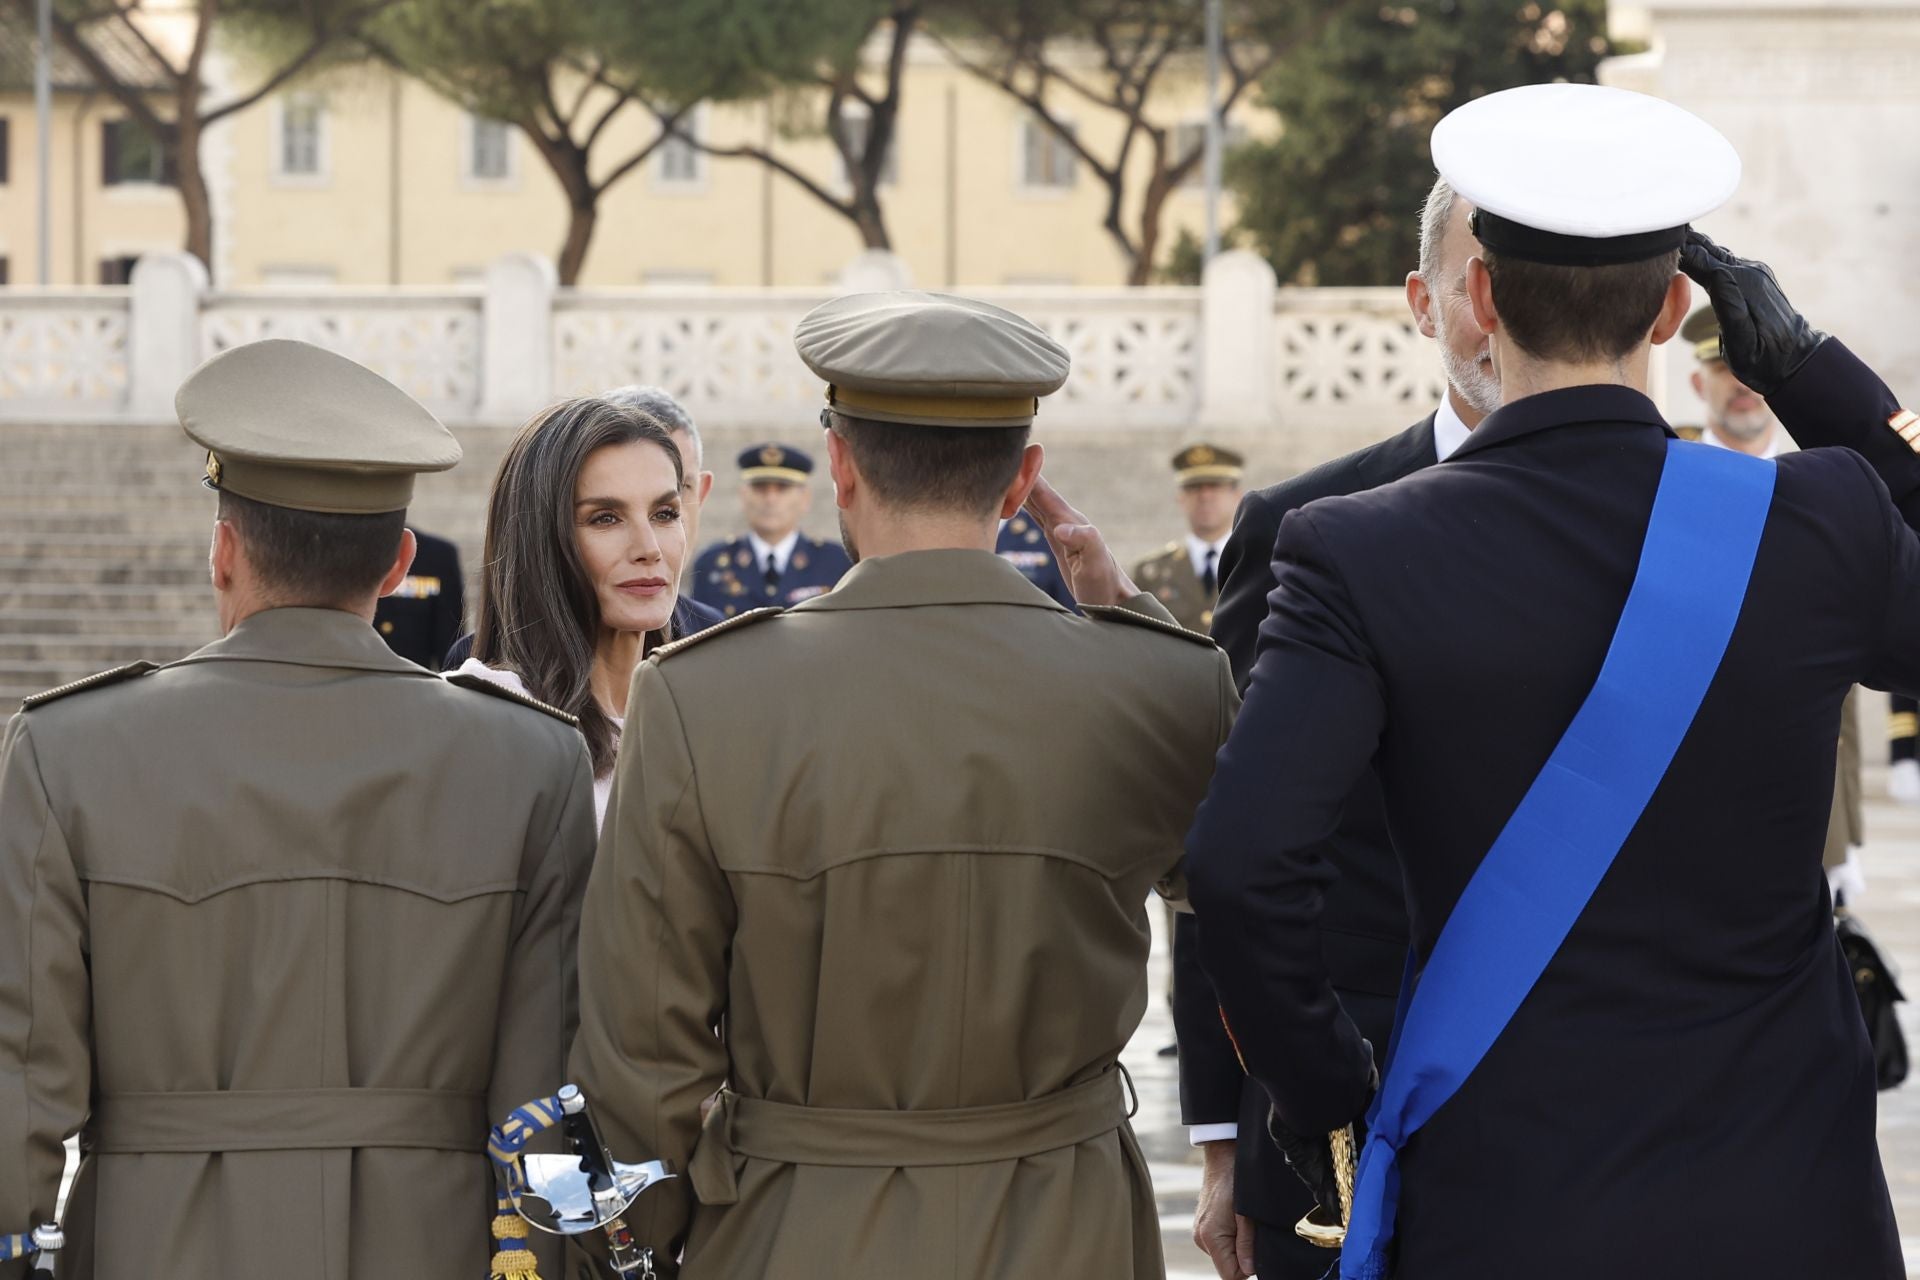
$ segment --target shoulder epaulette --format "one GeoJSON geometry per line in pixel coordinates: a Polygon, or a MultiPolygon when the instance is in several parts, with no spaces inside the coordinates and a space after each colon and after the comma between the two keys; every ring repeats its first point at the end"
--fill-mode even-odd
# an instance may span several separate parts
{"type": "Polygon", "coordinates": [[[1122,606],[1094,605],[1079,605],[1084,614],[1099,620],[1126,623],[1155,630],[1209,647],[1214,647],[1214,641],[1208,636],[1122,606]]]}
{"type": "Polygon", "coordinates": [[[160,664],[142,660],[93,674],[22,699],[22,710],[30,710],[73,694],[114,684],[158,670],[160,664]]]}
{"type": "Polygon", "coordinates": [[[782,608],[769,606],[749,610],[688,636],[670,642],[655,650],[649,657],[653,660],[660,661],[726,632],[733,631],[753,622],[758,622],[785,612],[782,608]]]}
{"type": "Polygon", "coordinates": [[[1702,439],[1704,428],[1697,426],[1679,426],[1674,428],[1676,436],[1683,440],[1697,442],[1702,439]]]}
{"type": "Polygon", "coordinates": [[[529,695],[474,674],[453,673],[445,677],[448,683],[518,703],[551,716],[573,727],[578,727],[578,718],[572,714],[529,695]]]}

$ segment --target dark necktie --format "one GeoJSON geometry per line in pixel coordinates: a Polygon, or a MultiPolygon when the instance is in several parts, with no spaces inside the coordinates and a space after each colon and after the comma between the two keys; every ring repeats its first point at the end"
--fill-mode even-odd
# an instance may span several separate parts
{"type": "Polygon", "coordinates": [[[1215,548],[1209,547],[1207,551],[1202,572],[1200,578],[1203,593],[1209,597],[1216,595],[1217,583],[1216,565],[1217,553],[1215,548]]]}
{"type": "Polygon", "coordinates": [[[768,591],[774,591],[778,588],[781,575],[777,565],[777,558],[771,551],[766,558],[764,570],[764,581],[768,591]]]}

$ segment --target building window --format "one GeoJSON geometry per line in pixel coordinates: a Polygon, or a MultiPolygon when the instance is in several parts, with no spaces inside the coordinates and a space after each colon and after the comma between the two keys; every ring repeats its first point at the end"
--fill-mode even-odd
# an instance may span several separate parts
{"type": "Polygon", "coordinates": [[[512,178],[512,152],[510,126],[498,120],[469,116],[466,153],[465,176],[472,180],[484,182],[502,182],[512,178]]]}
{"type": "Polygon", "coordinates": [[[170,155],[164,152],[157,139],[133,119],[106,121],[102,126],[103,158],[103,184],[108,186],[134,184],[174,184],[176,176],[170,155]]]}
{"type": "Polygon", "coordinates": [[[326,117],[324,100],[315,94],[294,94],[279,100],[277,104],[278,127],[275,138],[274,171],[276,177],[302,179],[323,179],[326,174],[326,117]]]}
{"type": "Polygon", "coordinates": [[[706,113],[704,107],[697,107],[680,119],[679,130],[661,142],[655,153],[654,181],[656,186],[677,187],[695,187],[705,185],[707,157],[691,139],[703,138],[706,126],[706,113]]]}
{"type": "Polygon", "coordinates": [[[9,118],[0,115],[0,185],[6,185],[10,179],[10,155],[9,118]]]}
{"type": "Polygon", "coordinates": [[[132,273],[139,259],[136,254],[101,259],[99,265],[99,284],[104,285],[126,285],[130,283],[132,273]]]}
{"type": "MultiPolygon", "coordinates": [[[[1202,122],[1190,122],[1174,126],[1171,142],[1170,166],[1184,162],[1188,156],[1200,154],[1204,150],[1206,125],[1202,122]]],[[[1222,154],[1224,158],[1247,140],[1247,132],[1244,126],[1233,122],[1224,122],[1222,130],[1222,154]]],[[[1182,181],[1181,187],[1201,187],[1204,183],[1204,158],[1196,161],[1193,168],[1182,181]]]]}
{"type": "MultiPolygon", "coordinates": [[[[871,127],[871,118],[863,112],[851,111],[841,115],[841,126],[848,145],[848,150],[857,162],[865,152],[871,127]]],[[[890,187],[897,181],[898,132],[896,116],[896,128],[882,161],[878,182],[880,187],[890,187]]],[[[852,185],[851,176],[846,167],[845,157],[841,156],[841,184],[849,189],[852,185]]]]}
{"type": "MultiPolygon", "coordinates": [[[[1077,155],[1068,142],[1051,127],[1036,117],[1028,117],[1021,122],[1021,186],[1038,190],[1063,190],[1073,188],[1077,179],[1077,155]]],[[[1068,134],[1076,132],[1073,125],[1065,125],[1068,134]]]]}

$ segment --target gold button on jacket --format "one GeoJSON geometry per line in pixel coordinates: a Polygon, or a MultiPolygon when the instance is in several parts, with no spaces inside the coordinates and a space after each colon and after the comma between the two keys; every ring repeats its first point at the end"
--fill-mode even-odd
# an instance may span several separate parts
{"type": "Polygon", "coordinates": [[[914,552],[859,563],[830,594],[689,638],[637,672],[612,798],[582,921],[582,1026],[571,1061],[618,1159],[664,1158],[691,1175],[646,1193],[629,1222],[663,1255],[685,1234],[684,1280],[967,1277],[1124,1280],[1163,1274],[1156,1206],[1115,1063],[1146,1008],[1149,892],[1176,876],[1184,838],[1237,704],[1226,661],[1210,642],[1161,623],[1075,616],[989,551],[914,552]],[[703,1128],[701,1103],[727,1086],[703,1128]]]}
{"type": "Polygon", "coordinates": [[[50,1218],[62,1167],[62,1136],[84,1126],[85,1158],[67,1210],[66,1280],[271,1276],[295,1280],[470,1280],[486,1270],[492,1176],[483,1149],[488,1124],[561,1082],[571,1022],[578,901],[595,840],[591,780],[578,731],[551,715],[450,684],[392,654],[367,622],[340,611],[280,608],[245,619],[227,638],[162,669],[48,699],[12,718],[0,749],[0,1140],[0,1220],[19,1230],[50,1218]]]}

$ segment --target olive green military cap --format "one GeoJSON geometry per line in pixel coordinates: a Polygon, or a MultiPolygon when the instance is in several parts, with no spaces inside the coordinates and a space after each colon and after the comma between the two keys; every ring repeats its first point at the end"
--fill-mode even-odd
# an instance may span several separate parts
{"type": "Polygon", "coordinates": [[[1688,316],[1681,329],[1681,339],[1689,344],[1696,359],[1704,362],[1724,360],[1721,348],[1719,322],[1711,305],[1703,305],[1688,316]]]}
{"type": "Polygon", "coordinates": [[[206,362],[181,385],[174,404],[185,434],[209,451],[205,480],[209,487],[275,506],[336,514],[374,514],[404,509],[411,501],[416,473],[444,471],[461,461],[461,446],[433,414],[392,383],[351,360],[304,341],[270,339],[235,347],[206,362]]]}
{"type": "Polygon", "coordinates": [[[1180,487],[1217,482],[1238,483],[1243,477],[1244,456],[1234,450],[1201,442],[1197,442],[1182,449],[1172,457],[1172,464],[1180,487]]]}
{"type": "Polygon", "coordinates": [[[827,400],[834,410],[857,418],[918,425],[969,427],[1023,426],[1033,422],[1039,398],[1055,391],[1065,382],[1071,363],[1067,350],[1033,323],[1008,310],[971,299],[919,290],[846,295],[817,307],[803,318],[795,330],[796,350],[811,371],[827,383],[827,400]]]}

